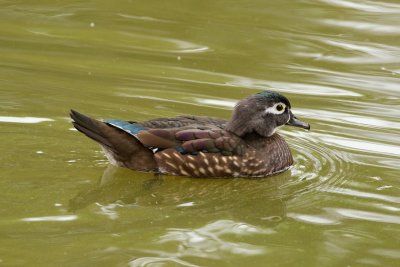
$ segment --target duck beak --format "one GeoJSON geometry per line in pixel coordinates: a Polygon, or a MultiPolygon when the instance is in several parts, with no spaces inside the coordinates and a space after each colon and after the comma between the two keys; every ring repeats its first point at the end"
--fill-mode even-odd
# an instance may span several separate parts
{"type": "Polygon", "coordinates": [[[310,130],[310,126],[309,124],[299,120],[294,115],[290,110],[290,118],[288,122],[285,124],[292,126],[299,127],[305,129],[310,130]]]}

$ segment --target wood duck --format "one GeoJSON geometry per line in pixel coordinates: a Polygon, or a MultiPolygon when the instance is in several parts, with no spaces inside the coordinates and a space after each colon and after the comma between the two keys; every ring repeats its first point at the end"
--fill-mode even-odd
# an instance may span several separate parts
{"type": "Polygon", "coordinates": [[[297,119],[292,113],[290,103],[286,97],[276,92],[270,91],[264,91],[248,97],[238,102],[234,109],[231,119],[227,120],[210,117],[185,115],[172,118],[161,118],[140,122],[127,121],[114,119],[102,121],[95,120],[73,110],[70,114],[75,128],[100,144],[110,162],[115,165],[135,170],[153,172],[164,174],[198,177],[263,177],[285,171],[293,164],[293,157],[287,144],[283,138],[275,132],[280,126],[287,125],[299,127],[309,130],[310,125],[297,119]]]}

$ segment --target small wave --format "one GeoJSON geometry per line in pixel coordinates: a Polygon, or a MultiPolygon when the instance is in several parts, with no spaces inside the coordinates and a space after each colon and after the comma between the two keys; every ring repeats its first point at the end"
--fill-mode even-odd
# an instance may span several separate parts
{"type": "Polygon", "coordinates": [[[0,116],[0,122],[13,123],[26,123],[28,124],[37,123],[49,121],[54,121],[53,119],[47,118],[29,117],[20,117],[4,116],[0,116]]]}
{"type": "Polygon", "coordinates": [[[53,216],[35,217],[30,217],[21,219],[21,221],[28,222],[54,222],[69,221],[73,221],[78,219],[78,216],[76,215],[62,215],[60,216],[53,216]]]}
{"type": "Polygon", "coordinates": [[[364,220],[374,222],[379,222],[396,224],[400,224],[400,216],[383,214],[381,213],[366,211],[352,209],[338,208],[327,208],[326,210],[337,215],[343,216],[344,218],[360,220],[364,220]]]}
{"type": "Polygon", "coordinates": [[[294,168],[296,171],[292,181],[285,186],[295,186],[301,183],[304,185],[296,190],[303,192],[311,192],[316,190],[319,191],[324,188],[327,187],[335,186],[342,183],[345,178],[344,173],[351,173],[351,169],[354,167],[349,160],[347,154],[342,151],[333,149],[321,143],[316,134],[296,132],[285,132],[289,143],[294,151],[295,163],[294,168]]]}
{"type": "Polygon", "coordinates": [[[365,31],[370,32],[374,34],[385,35],[399,34],[400,32],[400,31],[399,27],[394,26],[390,25],[385,25],[376,23],[357,21],[347,21],[332,19],[326,19],[322,21],[322,22],[328,25],[336,27],[340,27],[352,29],[361,31],[365,31]]]}
{"type": "Polygon", "coordinates": [[[139,20],[143,21],[152,22],[172,23],[174,23],[174,21],[162,19],[146,16],[140,16],[127,14],[119,13],[117,15],[125,19],[139,20]]]}
{"type": "Polygon", "coordinates": [[[197,267],[200,265],[196,265],[183,260],[178,259],[174,257],[141,257],[136,259],[129,262],[129,266],[132,267],[147,267],[164,266],[164,264],[173,264],[173,266],[197,267]]]}
{"type": "Polygon", "coordinates": [[[347,53],[340,53],[341,55],[316,53],[310,52],[296,52],[294,53],[296,56],[316,59],[322,61],[350,64],[372,64],[393,63],[397,63],[399,60],[399,53],[400,51],[398,47],[387,45],[374,43],[360,42],[344,40],[334,40],[332,39],[319,37],[317,40],[336,49],[342,49],[346,51],[350,51],[353,55],[344,55],[347,53]]]}
{"type": "Polygon", "coordinates": [[[124,37],[118,44],[119,46],[123,46],[132,48],[140,50],[156,51],[160,52],[177,53],[200,53],[209,50],[209,47],[196,44],[188,41],[158,36],[143,35],[138,33],[134,33],[130,32],[120,31],[117,38],[124,37]]]}
{"type": "Polygon", "coordinates": [[[347,0],[319,0],[322,2],[333,5],[346,8],[347,9],[349,8],[358,10],[363,12],[376,13],[391,13],[395,14],[400,13],[400,5],[398,4],[381,2],[375,1],[355,0],[351,1],[347,0]]]}

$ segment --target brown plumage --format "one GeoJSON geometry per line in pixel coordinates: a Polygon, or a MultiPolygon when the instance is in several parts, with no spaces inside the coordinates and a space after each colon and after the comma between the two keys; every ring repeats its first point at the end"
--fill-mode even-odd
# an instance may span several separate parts
{"type": "Polygon", "coordinates": [[[75,128],[100,144],[111,163],[135,170],[157,172],[174,175],[182,175],[196,177],[261,177],[284,171],[294,163],[289,147],[281,136],[275,133],[275,129],[280,126],[286,124],[309,129],[309,125],[297,120],[290,110],[290,103],[285,97],[274,92],[262,92],[240,101],[236,107],[230,121],[215,118],[195,116],[181,116],[173,118],[163,118],[142,122],[135,122],[118,120],[98,121],[72,110],[70,114],[75,128]]]}

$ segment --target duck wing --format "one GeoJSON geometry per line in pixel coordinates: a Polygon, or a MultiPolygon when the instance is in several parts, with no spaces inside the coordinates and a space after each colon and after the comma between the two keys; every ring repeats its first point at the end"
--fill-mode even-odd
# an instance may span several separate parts
{"type": "Polygon", "coordinates": [[[190,154],[195,155],[200,152],[207,153],[219,153],[223,155],[241,155],[246,145],[242,139],[235,135],[220,128],[224,125],[225,120],[217,120],[213,118],[203,117],[196,117],[183,117],[158,119],[140,123],[117,120],[105,120],[108,125],[116,127],[132,135],[146,147],[150,149],[155,153],[165,149],[172,148],[182,154],[190,154]]]}
{"type": "Polygon", "coordinates": [[[182,115],[184,116],[179,116],[171,118],[161,118],[153,119],[148,121],[140,122],[130,122],[135,123],[144,127],[155,129],[153,128],[178,128],[188,126],[190,125],[195,128],[200,129],[224,129],[227,121],[223,119],[212,117],[202,116],[198,116],[182,115]]]}

